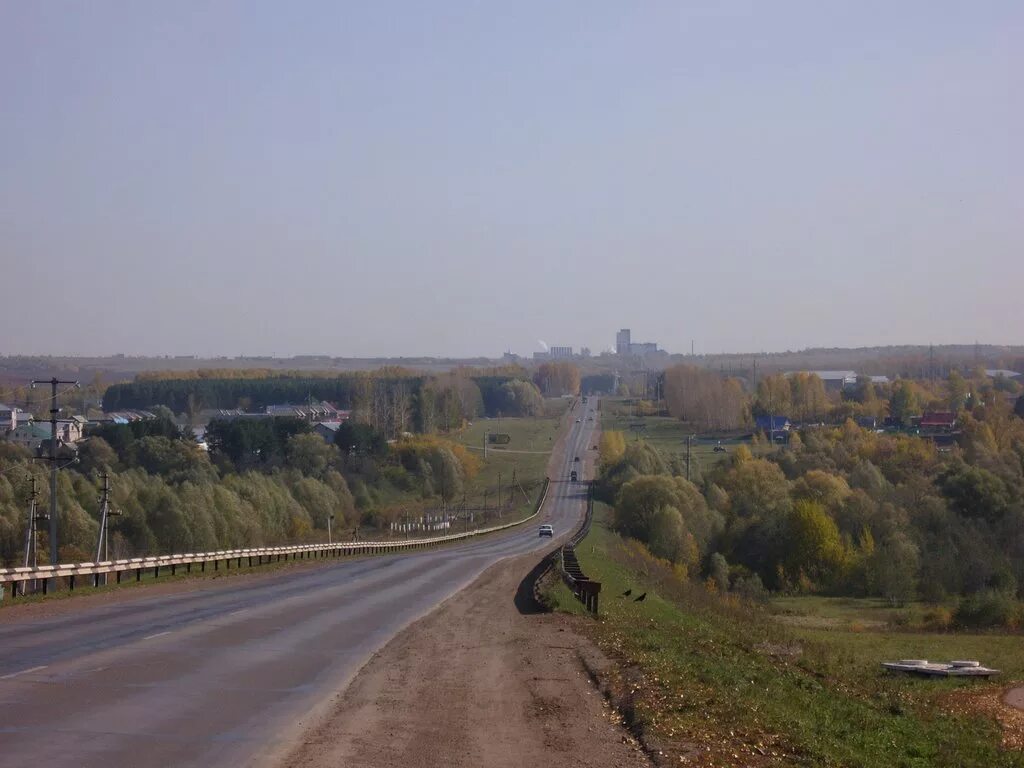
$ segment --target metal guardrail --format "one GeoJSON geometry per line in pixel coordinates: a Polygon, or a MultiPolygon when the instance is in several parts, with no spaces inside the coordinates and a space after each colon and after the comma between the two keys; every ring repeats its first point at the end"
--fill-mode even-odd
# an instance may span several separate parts
{"type": "Polygon", "coordinates": [[[601,583],[590,579],[583,573],[575,554],[575,548],[586,536],[590,530],[593,518],[593,492],[591,484],[588,488],[587,504],[584,519],[579,529],[561,549],[559,570],[564,582],[570,589],[574,595],[590,612],[597,614],[599,607],[599,594],[601,590],[601,583]]]}
{"type": "Polygon", "coordinates": [[[172,576],[181,565],[191,574],[193,564],[200,566],[201,572],[205,572],[207,563],[213,563],[213,570],[218,570],[222,562],[227,570],[235,560],[241,568],[245,559],[249,566],[281,561],[363,555],[407,551],[470,538],[518,526],[536,517],[546,500],[549,482],[546,478],[532,514],[521,520],[487,528],[435,537],[394,541],[347,542],[224,550],[209,552],[166,555],[98,562],[89,562],[0,569],[0,585],[12,584],[11,596],[16,596],[26,582],[41,581],[43,586],[42,593],[46,594],[48,580],[67,577],[69,588],[73,590],[78,576],[92,576],[93,585],[98,586],[103,575],[115,574],[116,582],[121,583],[123,574],[134,572],[136,582],[141,580],[143,572],[152,569],[155,576],[159,576],[161,568],[170,568],[172,576]]]}

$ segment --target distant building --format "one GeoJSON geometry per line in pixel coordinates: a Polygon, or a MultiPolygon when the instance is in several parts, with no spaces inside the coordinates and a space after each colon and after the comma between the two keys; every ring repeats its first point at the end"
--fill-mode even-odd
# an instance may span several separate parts
{"type": "Polygon", "coordinates": [[[1002,376],[1009,379],[1020,377],[1022,374],[1011,370],[1003,369],[987,369],[985,372],[988,377],[995,378],[1002,376]]]}
{"type": "Polygon", "coordinates": [[[627,329],[621,329],[616,335],[616,354],[622,356],[630,355],[631,333],[630,329],[626,328],[627,329]]]}
{"type": "Polygon", "coordinates": [[[552,346],[550,349],[550,355],[551,359],[571,359],[573,356],[573,351],[571,346],[552,346]]]}
{"type": "Polygon", "coordinates": [[[325,440],[325,442],[333,444],[337,431],[343,423],[342,421],[324,421],[313,424],[313,432],[325,440]]]}
{"type": "Polygon", "coordinates": [[[350,413],[349,411],[341,411],[329,403],[323,402],[298,405],[284,404],[266,406],[265,412],[267,416],[276,417],[292,417],[311,422],[330,421],[343,421],[347,419],[350,413]]]}
{"type": "Polygon", "coordinates": [[[44,441],[50,440],[51,432],[50,428],[39,424],[27,423],[16,427],[8,433],[8,441],[34,452],[38,451],[44,441]]]}
{"type": "Polygon", "coordinates": [[[58,423],[58,436],[61,441],[68,444],[75,443],[84,437],[85,428],[89,421],[84,416],[76,415],[70,419],[58,423]]]}
{"type": "Polygon", "coordinates": [[[639,356],[645,356],[659,353],[657,344],[652,342],[632,342],[630,329],[621,329],[616,335],[616,354],[620,356],[626,356],[630,355],[639,356]]]}
{"type": "Polygon", "coordinates": [[[764,432],[767,436],[770,432],[779,433],[786,433],[790,431],[792,425],[788,417],[775,415],[776,416],[758,416],[755,420],[757,430],[764,432]]]}
{"type": "Polygon", "coordinates": [[[17,407],[0,404],[0,435],[14,429],[20,425],[32,422],[34,417],[30,412],[24,411],[17,407]]]}
{"type": "Polygon", "coordinates": [[[955,413],[951,412],[925,412],[921,417],[918,425],[922,434],[937,434],[950,433],[955,429],[957,418],[955,413]]]}
{"type": "Polygon", "coordinates": [[[654,354],[659,351],[656,343],[650,342],[636,342],[629,345],[630,354],[642,356],[654,354]]]}
{"type": "MultiPolygon", "coordinates": [[[[857,375],[855,371],[845,370],[812,370],[808,371],[800,371],[800,373],[812,374],[818,376],[822,381],[826,391],[838,392],[848,387],[852,387],[856,385],[857,375]]],[[[792,371],[785,374],[787,376],[791,376],[798,372],[792,371]]]]}
{"type": "Polygon", "coordinates": [[[0,403],[0,434],[14,429],[17,425],[17,409],[0,403]]]}
{"type": "Polygon", "coordinates": [[[538,361],[542,361],[550,359],[551,355],[549,351],[540,351],[533,353],[533,360],[538,361]]]}
{"type": "Polygon", "coordinates": [[[590,348],[586,347],[582,347],[580,350],[580,356],[584,358],[588,358],[592,355],[590,348]]]}
{"type": "Polygon", "coordinates": [[[94,423],[104,423],[127,424],[133,422],[140,421],[153,420],[157,418],[155,414],[147,410],[130,409],[130,410],[107,412],[100,417],[93,420],[94,423]]]}

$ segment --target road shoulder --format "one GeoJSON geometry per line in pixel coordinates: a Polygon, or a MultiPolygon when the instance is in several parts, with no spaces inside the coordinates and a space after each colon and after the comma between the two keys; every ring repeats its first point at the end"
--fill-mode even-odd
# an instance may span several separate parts
{"type": "Polygon", "coordinates": [[[573,631],[571,619],[555,614],[520,612],[514,600],[522,578],[540,558],[535,554],[503,561],[490,568],[470,586],[406,629],[374,656],[317,719],[298,725],[290,749],[276,765],[320,766],[357,765],[367,768],[417,768],[429,766],[648,766],[649,761],[591,681],[580,657],[598,652],[585,637],[573,631]]]}

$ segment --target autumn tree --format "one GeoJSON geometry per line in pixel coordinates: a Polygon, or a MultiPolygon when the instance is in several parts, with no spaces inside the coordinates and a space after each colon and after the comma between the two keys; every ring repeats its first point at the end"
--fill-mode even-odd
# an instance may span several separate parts
{"type": "Polygon", "coordinates": [[[626,446],[624,434],[621,431],[611,430],[601,432],[598,448],[599,456],[599,463],[603,466],[610,466],[621,459],[625,452],[626,446]]]}
{"type": "Polygon", "coordinates": [[[729,430],[741,427],[747,420],[747,403],[742,387],[737,380],[722,377],[712,372],[689,365],[679,365],[667,369],[664,374],[664,395],[669,413],[676,418],[710,430],[729,430]]]}
{"type": "Polygon", "coordinates": [[[580,372],[578,366],[570,362],[564,361],[543,362],[539,367],[534,377],[534,381],[544,395],[550,397],[558,397],[564,395],[574,395],[580,392],[580,372]]]}

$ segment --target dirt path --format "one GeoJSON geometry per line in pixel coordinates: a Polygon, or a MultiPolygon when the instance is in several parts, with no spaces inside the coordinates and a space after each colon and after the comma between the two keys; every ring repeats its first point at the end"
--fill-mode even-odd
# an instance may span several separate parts
{"type": "Polygon", "coordinates": [[[585,639],[571,631],[564,616],[521,612],[516,603],[528,610],[522,598],[516,599],[522,578],[539,559],[534,555],[497,564],[476,582],[405,631],[369,661],[323,719],[305,733],[300,746],[280,764],[290,766],[359,766],[363,768],[424,768],[428,766],[504,767],[581,766],[601,767],[650,766],[645,754],[621,726],[585,673],[579,660],[579,651],[592,652],[585,639]]]}

